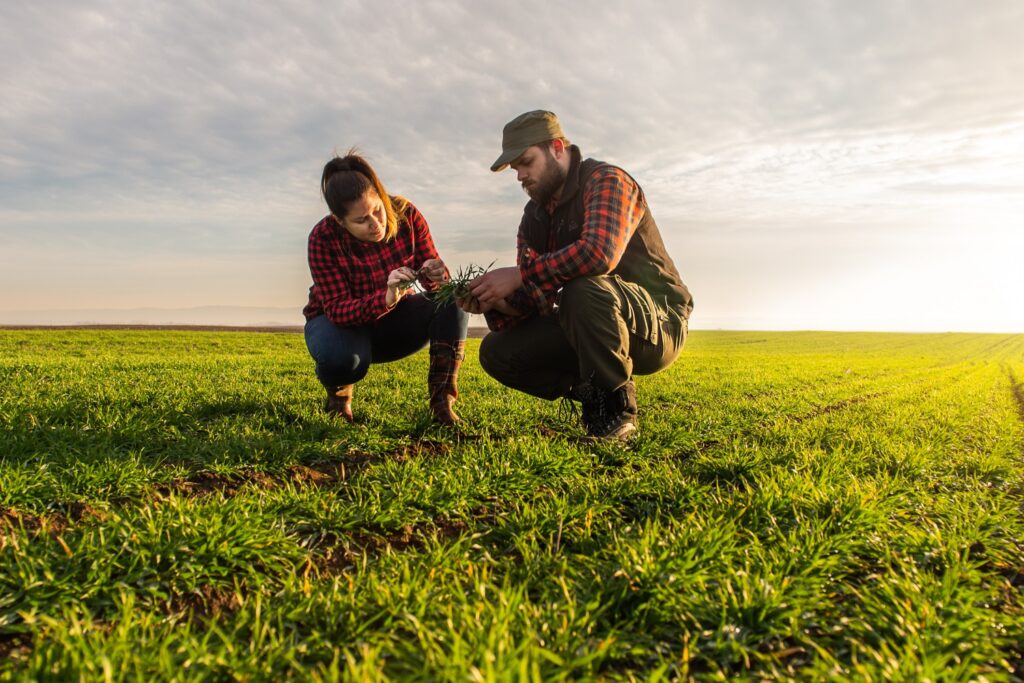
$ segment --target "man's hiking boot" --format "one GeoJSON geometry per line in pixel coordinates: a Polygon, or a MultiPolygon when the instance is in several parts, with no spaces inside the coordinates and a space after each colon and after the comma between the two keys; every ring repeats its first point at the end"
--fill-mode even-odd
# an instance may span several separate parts
{"type": "Polygon", "coordinates": [[[455,343],[431,341],[429,351],[429,365],[428,378],[429,402],[433,422],[443,425],[453,425],[460,421],[452,406],[458,394],[457,385],[458,372],[464,357],[464,340],[455,343]]]}
{"type": "Polygon", "coordinates": [[[600,408],[598,417],[587,427],[589,436],[599,439],[604,439],[625,441],[632,437],[637,431],[637,416],[636,391],[634,382],[630,380],[620,388],[611,392],[603,392],[603,403],[600,408]]]}
{"type": "Polygon", "coordinates": [[[589,436],[598,439],[628,440],[637,430],[637,414],[635,384],[631,379],[622,388],[612,392],[605,391],[585,381],[574,385],[566,398],[580,403],[580,421],[589,436]]]}
{"type": "Polygon", "coordinates": [[[354,418],[351,407],[354,385],[349,384],[331,388],[327,387],[327,397],[324,407],[325,412],[331,415],[341,417],[350,423],[354,421],[354,418]]]}
{"type": "Polygon", "coordinates": [[[566,412],[573,417],[577,417],[584,428],[589,434],[592,426],[600,420],[604,409],[604,392],[586,381],[582,381],[572,386],[567,397],[570,407],[566,412]],[[573,401],[580,403],[580,411],[576,412],[573,401]]]}

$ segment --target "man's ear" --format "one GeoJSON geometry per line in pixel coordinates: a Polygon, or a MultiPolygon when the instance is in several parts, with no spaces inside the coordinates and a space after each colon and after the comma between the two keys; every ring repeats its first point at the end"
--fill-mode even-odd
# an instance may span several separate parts
{"type": "Polygon", "coordinates": [[[551,142],[553,152],[556,157],[557,158],[564,154],[566,150],[565,144],[563,140],[559,139],[556,139],[551,142]]]}

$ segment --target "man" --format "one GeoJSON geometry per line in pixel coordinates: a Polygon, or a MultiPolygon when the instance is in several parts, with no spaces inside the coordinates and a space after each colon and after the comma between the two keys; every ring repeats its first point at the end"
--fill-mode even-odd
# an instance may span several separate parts
{"type": "Polygon", "coordinates": [[[510,165],[530,200],[526,205],[517,238],[517,267],[498,268],[474,279],[469,286],[471,297],[460,299],[460,306],[470,313],[484,313],[491,331],[480,345],[480,363],[491,376],[507,386],[550,400],[565,397],[582,403],[582,423],[591,437],[627,440],[637,429],[636,391],[633,376],[654,373],[672,364],[684,345],[693,300],[667,252],[640,187],[630,175],[615,166],[581,156],[579,148],[568,143],[556,115],[547,111],[530,111],[509,122],[503,130],[502,152],[490,169],[497,172],[510,165]]]}

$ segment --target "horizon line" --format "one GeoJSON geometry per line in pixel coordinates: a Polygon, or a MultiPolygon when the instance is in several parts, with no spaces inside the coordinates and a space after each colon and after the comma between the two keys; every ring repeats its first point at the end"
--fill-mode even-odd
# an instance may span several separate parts
{"type": "MultiPolygon", "coordinates": [[[[0,324],[0,331],[69,330],[178,331],[211,331],[289,333],[301,333],[304,329],[303,325],[286,324],[242,325],[219,324],[137,323],[13,324],[0,324]]],[[[918,334],[922,335],[949,334],[982,335],[1024,335],[1024,332],[1004,331],[918,330],[862,330],[810,328],[775,329],[714,327],[692,327],[689,332],[744,332],[774,334],[809,333],[856,334],[918,334]]],[[[469,326],[469,337],[478,338],[490,330],[485,326],[469,326]]]]}

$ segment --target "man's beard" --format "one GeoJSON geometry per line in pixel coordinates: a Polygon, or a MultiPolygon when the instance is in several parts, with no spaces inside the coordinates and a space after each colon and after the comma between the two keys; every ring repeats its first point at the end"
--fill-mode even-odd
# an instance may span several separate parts
{"type": "Polygon", "coordinates": [[[551,155],[550,150],[546,150],[545,170],[541,176],[534,180],[528,188],[524,186],[523,189],[534,202],[541,205],[547,204],[554,195],[564,184],[567,174],[551,155]]]}

